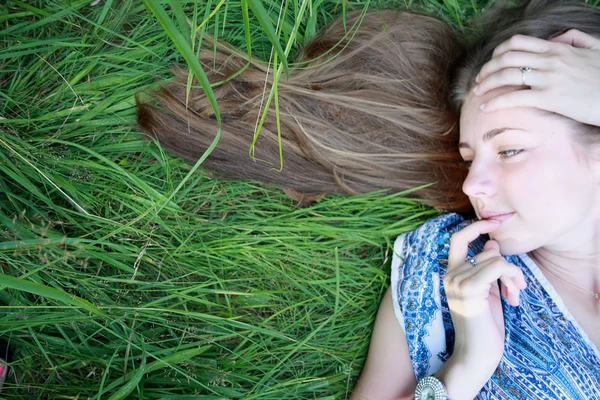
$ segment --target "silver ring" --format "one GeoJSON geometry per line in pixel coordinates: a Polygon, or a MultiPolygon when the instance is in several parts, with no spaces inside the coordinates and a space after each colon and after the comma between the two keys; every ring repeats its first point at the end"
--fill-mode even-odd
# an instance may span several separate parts
{"type": "Polygon", "coordinates": [[[532,68],[525,66],[524,66],[520,68],[520,70],[522,74],[522,85],[525,86],[526,86],[526,81],[525,76],[526,72],[530,72],[532,69],[532,68]]]}
{"type": "Polygon", "coordinates": [[[474,266],[478,264],[477,263],[476,260],[472,257],[467,257],[466,260],[468,262],[472,265],[474,266]]]}

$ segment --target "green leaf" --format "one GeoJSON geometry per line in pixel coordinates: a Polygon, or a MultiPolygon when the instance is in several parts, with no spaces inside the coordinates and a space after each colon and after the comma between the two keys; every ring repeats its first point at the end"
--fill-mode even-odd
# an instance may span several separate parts
{"type": "Polygon", "coordinates": [[[280,58],[284,68],[286,74],[286,78],[290,79],[289,78],[289,70],[286,56],[278,40],[275,30],[268,14],[259,0],[245,0],[257,19],[264,31],[270,41],[274,47],[280,58]]]}
{"type": "Polygon", "coordinates": [[[178,23],[180,30],[183,34],[183,38],[189,43],[191,43],[191,32],[184,12],[179,1],[170,0],[169,3],[174,13],[178,23]]]}
{"type": "Polygon", "coordinates": [[[252,58],[251,47],[251,38],[250,25],[248,9],[248,0],[243,0],[241,1],[243,21],[245,36],[248,55],[250,59],[252,58]]]}
{"type": "Polygon", "coordinates": [[[123,399],[127,396],[137,387],[143,376],[146,371],[146,353],[144,348],[144,344],[142,341],[142,359],[140,367],[137,370],[132,376],[130,380],[111,396],[110,396],[108,400],[119,400],[123,399]]]}
{"type": "Polygon", "coordinates": [[[211,106],[218,124],[218,130],[212,143],[195,164],[189,172],[170,195],[165,203],[160,207],[158,211],[162,210],[174,197],[183,186],[212,152],[216,146],[220,139],[222,123],[220,113],[218,107],[216,98],[209,81],[193,50],[174,25],[172,20],[168,16],[163,8],[159,5],[157,0],[143,0],[146,6],[156,17],[181,54],[196,77],[204,91],[211,106]]]}
{"type": "Polygon", "coordinates": [[[98,315],[105,316],[98,308],[88,301],[76,296],[54,288],[19,278],[3,274],[0,274],[0,285],[5,288],[9,288],[33,294],[65,303],[77,307],[81,308],[98,315]]]}
{"type": "Polygon", "coordinates": [[[155,16],[180,53],[184,58],[187,64],[197,78],[207,97],[220,127],[221,125],[221,118],[215,96],[207,77],[203,69],[188,42],[177,29],[174,24],[165,11],[159,4],[158,0],[144,0],[144,4],[155,16]]]}
{"type": "Polygon", "coordinates": [[[206,345],[201,347],[193,349],[185,350],[175,353],[153,362],[148,365],[145,372],[148,373],[167,366],[171,364],[177,364],[188,360],[199,355],[204,353],[209,349],[213,347],[212,345],[206,345]]]}

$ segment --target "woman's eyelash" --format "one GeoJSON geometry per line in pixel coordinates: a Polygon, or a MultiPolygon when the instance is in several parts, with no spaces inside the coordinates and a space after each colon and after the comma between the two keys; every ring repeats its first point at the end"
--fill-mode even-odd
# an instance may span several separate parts
{"type": "MultiPolygon", "coordinates": [[[[498,153],[502,159],[513,157],[518,154],[522,152],[523,150],[512,149],[510,150],[503,151],[498,153]],[[503,153],[509,153],[511,152],[515,152],[515,154],[510,155],[506,155],[503,153]]],[[[460,166],[469,167],[471,166],[472,161],[464,161],[459,163],[460,166]]]]}

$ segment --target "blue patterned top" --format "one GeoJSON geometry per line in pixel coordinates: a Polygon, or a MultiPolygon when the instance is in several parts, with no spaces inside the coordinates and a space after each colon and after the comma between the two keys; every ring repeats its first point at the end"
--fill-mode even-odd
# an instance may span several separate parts
{"type": "MultiPolygon", "coordinates": [[[[521,268],[528,286],[521,292],[520,305],[514,308],[502,296],[502,304],[506,328],[505,351],[494,374],[477,395],[476,399],[600,399],[600,352],[567,309],[558,295],[533,261],[525,254],[503,257],[509,262],[521,268]]],[[[435,373],[453,352],[454,331],[443,286],[443,280],[446,270],[451,235],[475,221],[464,219],[460,214],[450,213],[431,219],[416,229],[399,236],[395,243],[392,265],[392,293],[395,313],[406,335],[413,367],[417,380],[435,373]]],[[[482,252],[489,235],[482,235],[469,245],[468,255],[473,256],[482,252]]]]}

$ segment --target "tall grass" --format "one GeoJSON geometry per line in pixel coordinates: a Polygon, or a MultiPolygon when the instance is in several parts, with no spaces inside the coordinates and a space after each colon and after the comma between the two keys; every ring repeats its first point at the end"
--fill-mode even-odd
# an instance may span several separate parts
{"type": "Polygon", "coordinates": [[[155,143],[145,141],[135,128],[133,95],[138,90],[170,77],[168,65],[188,63],[198,77],[203,73],[193,61],[204,32],[222,38],[264,60],[271,60],[274,40],[279,42],[278,58],[284,80],[286,64],[292,65],[294,51],[314,35],[319,26],[351,10],[372,7],[419,7],[451,21],[461,32],[467,19],[481,11],[486,2],[473,0],[424,1],[216,1],[104,0],[93,6],[89,0],[11,0],[0,4],[0,220],[0,335],[16,351],[11,373],[0,397],[30,399],[343,399],[349,394],[364,362],[375,313],[387,285],[393,238],[438,214],[398,195],[372,194],[352,197],[330,196],[311,207],[299,209],[279,191],[250,182],[215,181],[204,171],[167,154],[155,143]]]}

